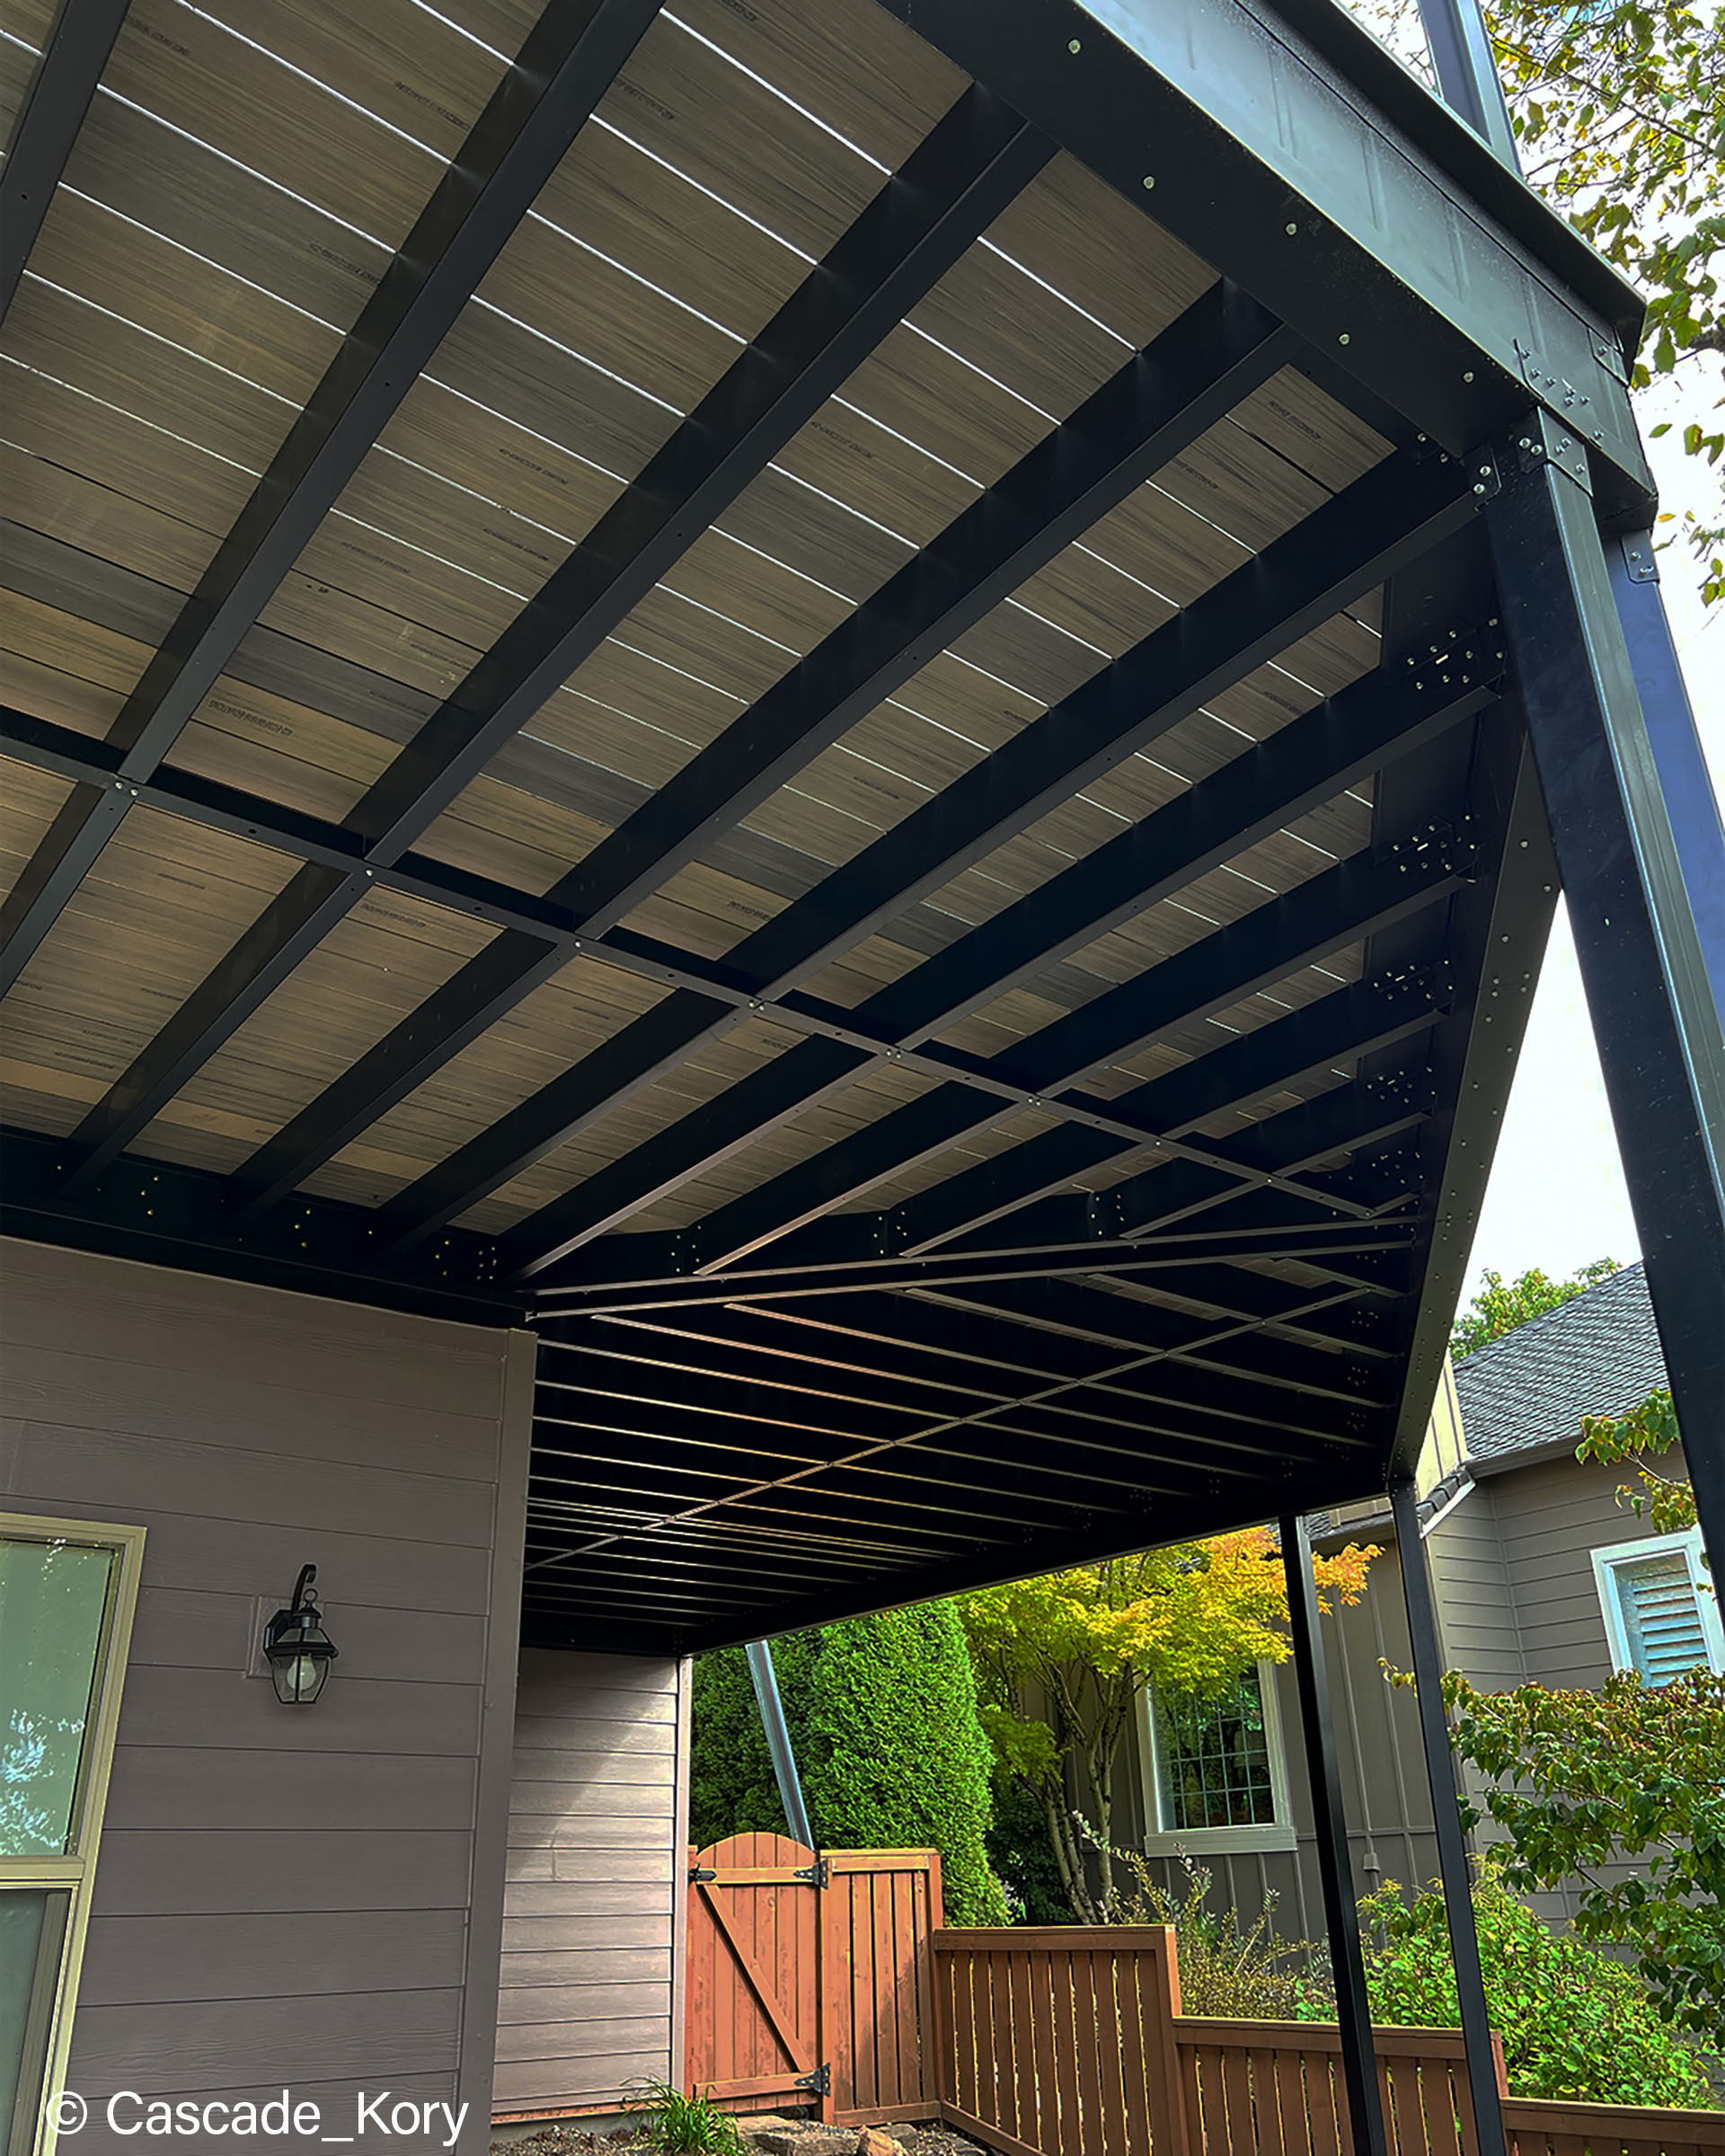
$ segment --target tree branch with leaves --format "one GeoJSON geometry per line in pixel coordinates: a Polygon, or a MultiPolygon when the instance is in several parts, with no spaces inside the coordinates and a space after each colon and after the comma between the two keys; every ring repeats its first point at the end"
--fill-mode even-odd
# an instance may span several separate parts
{"type": "MultiPolygon", "coordinates": [[[[1201,1543],[1183,1544],[971,1594],[959,1603],[977,1674],[983,1720],[1002,1766],[1031,1794],[1045,1816],[1065,1894],[1080,1922],[1115,1922],[1119,1900],[1111,1852],[1119,1754],[1147,1687],[1219,1700],[1257,1663],[1287,1658],[1286,1587],[1278,1546],[1268,1530],[1255,1528],[1201,1543]],[[1092,1832],[1084,1835],[1073,1811],[1071,1782],[1092,1832]],[[1093,1847],[1097,1883],[1092,1890],[1085,1852],[1093,1847]]],[[[1376,1548],[1350,1545],[1334,1556],[1314,1558],[1322,1608],[1358,1601],[1376,1548]]]]}

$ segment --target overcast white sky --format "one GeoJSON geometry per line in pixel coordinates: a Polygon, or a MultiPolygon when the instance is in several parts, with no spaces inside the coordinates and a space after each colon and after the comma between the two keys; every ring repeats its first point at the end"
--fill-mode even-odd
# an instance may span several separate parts
{"type": "MultiPolygon", "coordinates": [[[[1561,907],[1477,1231],[1464,1295],[1471,1297],[1488,1267],[1509,1278],[1536,1264],[1556,1278],[1603,1255],[1626,1262],[1640,1255],[1566,917],[1561,907]]],[[[1716,788],[1725,794],[1725,605],[1703,614],[1690,554],[1678,544],[1661,556],[1662,586],[1716,788]]],[[[1666,509],[1703,501],[1696,462],[1683,455],[1679,439],[1685,419],[1704,419],[1717,392],[1718,368],[1705,358],[1685,371],[1692,381],[1640,401],[1643,432],[1662,419],[1676,420],[1673,433],[1648,446],[1666,509]]]]}

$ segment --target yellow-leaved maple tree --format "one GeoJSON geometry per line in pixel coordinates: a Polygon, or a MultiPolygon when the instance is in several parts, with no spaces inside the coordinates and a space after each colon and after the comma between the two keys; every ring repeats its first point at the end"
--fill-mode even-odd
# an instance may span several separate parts
{"type": "MultiPolygon", "coordinates": [[[[1110,1848],[1118,1754],[1146,1688],[1219,1699],[1257,1662],[1287,1658],[1286,1586],[1278,1543],[1269,1529],[1258,1528],[982,1590],[959,1603],[977,1674],[983,1719],[1001,1765],[1031,1791],[1047,1821],[1064,1890],[1080,1922],[1106,1922],[1117,1914],[1110,1848]],[[1092,1833],[1084,1835],[1071,1803],[1069,1776],[1074,1767],[1081,1808],[1092,1833]],[[1087,1840],[1096,1850],[1097,1878],[1093,1890],[1084,1860],[1087,1840]]],[[[1349,1545],[1334,1555],[1313,1559],[1322,1608],[1358,1601],[1376,1546],[1349,1545]]]]}

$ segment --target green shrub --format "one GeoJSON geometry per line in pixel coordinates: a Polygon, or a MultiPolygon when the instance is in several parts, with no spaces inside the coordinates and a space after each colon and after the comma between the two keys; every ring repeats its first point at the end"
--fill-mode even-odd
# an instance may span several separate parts
{"type": "MultiPolygon", "coordinates": [[[[1220,1911],[1212,1899],[1214,1874],[1182,1851],[1177,1852],[1181,1890],[1179,1898],[1157,1881],[1146,1857],[1135,1849],[1111,1848],[1112,1867],[1119,1880],[1106,1921],[1127,1925],[1161,1926],[1173,1929],[1182,2011],[1190,2015],[1227,2019],[1333,2019],[1334,2001],[1325,1948],[1307,1940],[1282,1940],[1271,1928],[1279,1896],[1269,1888],[1253,1922],[1245,1925],[1234,1905],[1220,1911]]],[[[1099,1836],[1081,1818],[1080,1832],[1092,1847],[1100,1847],[1099,1836]]]]}
{"type": "MultiPolygon", "coordinates": [[[[955,1610],[944,1601],[836,1624],[773,1643],[774,1662],[812,1830],[824,1849],[935,1847],[942,1854],[946,1918],[956,1924],[1000,1924],[1008,1921],[1005,1894],[989,1865],[985,1842],[991,1817],[991,1751],[979,1723],[969,1657],[955,1610]]],[[[691,1832],[698,1847],[741,1832],[787,1832],[743,1652],[729,1648],[700,1658],[695,1670],[691,1770],[691,1832]]]]}
{"type": "Polygon", "coordinates": [[[991,1779],[993,1818],[985,1842],[990,1866],[1004,1887],[1012,1922],[1034,1925],[1070,1924],[1077,1921],[1063,1886],[1046,1816],[1038,1798],[1017,1777],[997,1767],[991,1779]]]}
{"type": "Polygon", "coordinates": [[[960,1925],[1003,1924],[1008,1920],[1004,1894],[987,1860],[984,1840],[990,1819],[991,1749],[980,1724],[968,1647],[952,1604],[940,1601],[822,1628],[807,1676],[805,1792],[811,1819],[824,1847],[933,1847],[942,1852],[946,1921],[960,1925]]]}
{"type": "MultiPolygon", "coordinates": [[[[743,1648],[730,1648],[699,1656],[694,1662],[692,1694],[693,1730],[690,1763],[690,1835],[695,1848],[705,1847],[737,1833],[789,1833],[743,1648]]],[[[775,1642],[772,1651],[782,1690],[802,1691],[793,1681],[793,1666],[808,1658],[802,1639],[775,1642]]],[[[800,1766],[803,1757],[801,1698],[784,1697],[786,1717],[800,1766]]]]}
{"type": "Polygon", "coordinates": [[[652,2135],[667,2156],[746,2156],[745,2145],[733,2118],[718,2109],[710,2096],[686,2095],[662,2081],[646,2079],[627,2085],[623,2107],[634,2117],[641,2128],[652,2135]]]}
{"type": "MultiPolygon", "coordinates": [[[[1645,1986],[1632,1970],[1565,1931],[1552,1931],[1509,1892],[1488,1863],[1473,1890],[1484,1984],[1491,2024],[1502,2038],[1510,2090],[1514,2095],[1544,2099],[1711,2107],[1713,2101],[1703,2060],[1693,2043],[1659,2019],[1645,1986]]],[[[1373,2019],[1392,2026],[1458,2027],[1460,2023],[1443,1897],[1432,1888],[1407,1901],[1394,1884],[1387,1884],[1360,1903],[1373,2019]]]]}

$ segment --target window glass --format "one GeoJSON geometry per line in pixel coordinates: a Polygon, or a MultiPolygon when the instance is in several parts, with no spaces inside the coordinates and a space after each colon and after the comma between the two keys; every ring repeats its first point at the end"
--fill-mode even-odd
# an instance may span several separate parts
{"type": "Polygon", "coordinates": [[[1274,1824],[1274,1791],[1259,1674],[1255,1668],[1243,1675],[1233,1689],[1218,1698],[1157,1694],[1154,1702],[1157,1754],[1162,1786],[1163,1832],[1274,1824]]]}
{"type": "Polygon", "coordinates": [[[83,1545],[0,1539],[0,1857],[62,1855],[75,1845],[79,1780],[115,1551],[83,1545]]]}
{"type": "Polygon", "coordinates": [[[1706,1634],[1686,1552],[1681,1549],[1668,1549],[1649,1556],[1615,1561],[1611,1568],[1630,1664],[1650,1685],[1659,1686],[1697,1666],[1707,1667],[1709,1657],[1706,1634]]]}
{"type": "MultiPolygon", "coordinates": [[[[54,1986],[71,1896],[66,1890],[0,1890],[0,2128],[9,2119],[33,2126],[40,2100],[54,1986]]],[[[31,2146],[34,2132],[23,2136],[22,2146],[31,2146]]]]}

